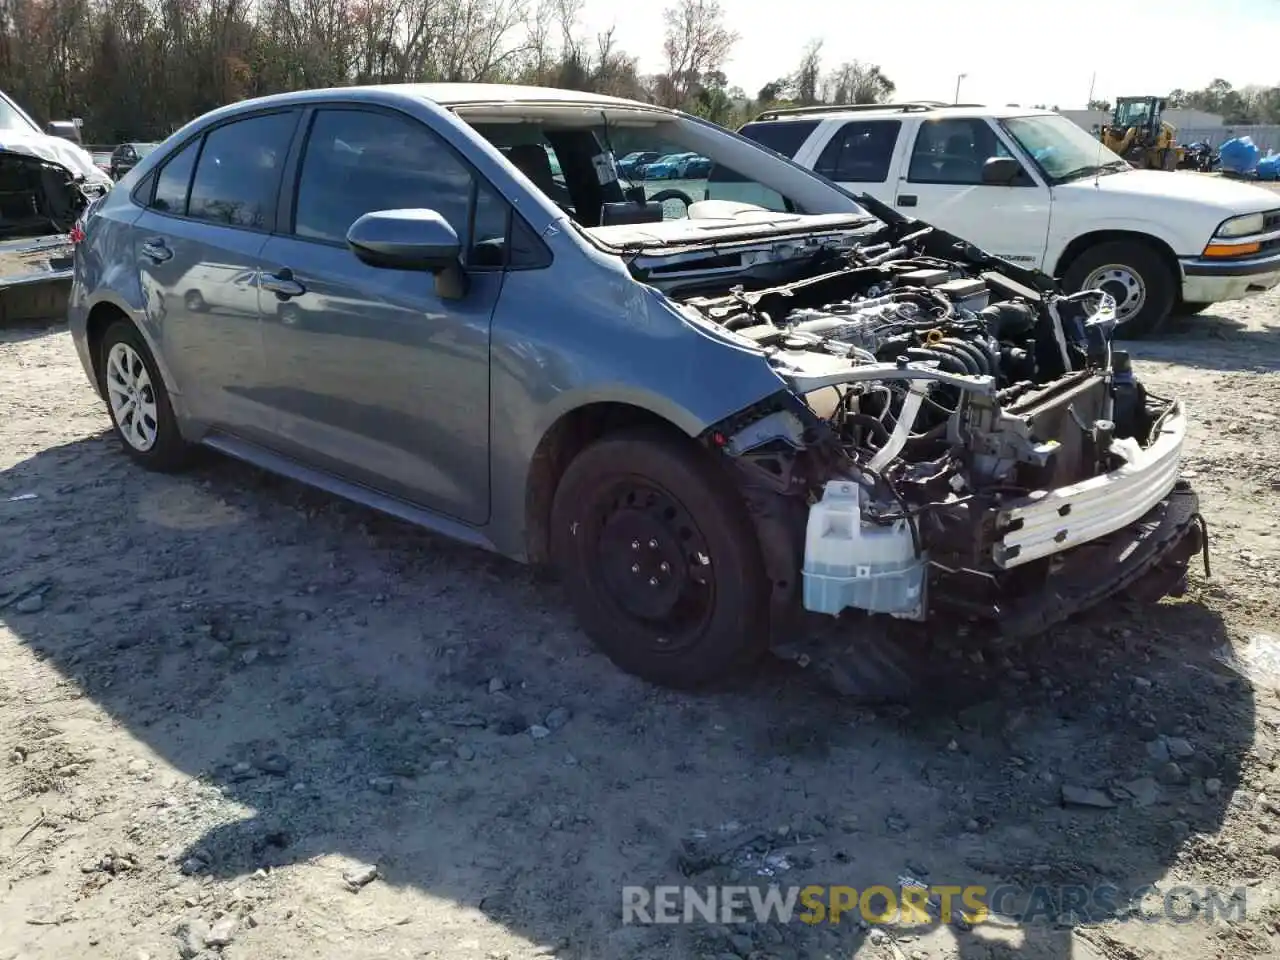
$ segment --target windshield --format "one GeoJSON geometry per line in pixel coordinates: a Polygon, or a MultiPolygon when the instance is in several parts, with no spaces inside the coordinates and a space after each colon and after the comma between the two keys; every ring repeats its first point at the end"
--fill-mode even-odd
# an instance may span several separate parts
{"type": "Polygon", "coordinates": [[[5,96],[0,95],[0,131],[27,133],[40,131],[30,119],[5,96]]]}
{"type": "Polygon", "coordinates": [[[625,122],[583,124],[580,112],[560,119],[547,111],[521,122],[489,122],[459,110],[461,116],[575,221],[587,228],[617,223],[688,219],[690,206],[704,200],[726,200],[777,213],[815,214],[844,213],[870,217],[847,193],[753,143],[718,127],[679,117],[630,118],[625,122]],[[639,208],[634,201],[648,202],[649,208],[639,208]]]}
{"type": "Polygon", "coordinates": [[[1123,169],[1129,166],[1125,161],[1072,121],[1060,115],[1044,115],[1005,119],[1002,124],[1010,135],[1036,162],[1051,181],[1060,182],[1110,169],[1123,169]]]}

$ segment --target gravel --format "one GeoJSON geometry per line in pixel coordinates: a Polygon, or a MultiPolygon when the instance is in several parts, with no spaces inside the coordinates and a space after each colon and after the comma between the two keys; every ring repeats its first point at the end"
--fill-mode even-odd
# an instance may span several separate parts
{"type": "MultiPolygon", "coordinates": [[[[1193,424],[1186,460],[1211,532],[1213,579],[1193,565],[1187,596],[1152,606],[1120,600],[1026,644],[940,629],[931,633],[954,678],[907,709],[839,702],[800,666],[770,664],[724,688],[695,695],[653,689],[615,669],[578,631],[559,588],[530,570],[214,455],[179,475],[148,474],[122,456],[63,330],[0,330],[0,603],[41,590],[38,609],[0,608],[0,949],[27,956],[198,957],[336,958],[354,955],[529,958],[542,948],[565,960],[698,959],[746,949],[698,926],[623,927],[618,906],[623,884],[895,884],[909,862],[940,884],[1222,884],[1274,876],[1280,822],[1259,796],[1280,797],[1280,686],[1248,644],[1280,623],[1280,493],[1275,453],[1280,421],[1280,292],[1175,322],[1157,339],[1128,345],[1150,390],[1186,397],[1193,424]],[[680,872],[683,843],[696,830],[704,836],[695,879],[680,872]]],[[[1149,955],[1180,960],[1253,955],[1272,941],[1263,910],[1229,927],[1205,924],[1113,924],[1087,932],[1105,960],[1149,955]]],[[[854,956],[867,936],[850,917],[838,925],[781,925],[782,943],[733,927],[753,957],[854,956]]],[[[986,956],[1003,931],[964,932],[934,923],[911,928],[899,949],[938,960],[986,956]]],[[[1084,950],[1069,926],[1007,931],[1054,958],[1084,950]]],[[[450,411],[448,385],[431,382],[419,400],[450,411]]],[[[244,357],[245,397],[270,379],[244,357]]],[[[202,317],[201,331],[231,330],[233,316],[202,317]]],[[[403,347],[388,346],[386,370],[403,363],[403,347]]],[[[331,359],[333,376],[348,372],[338,346],[331,359]]]]}

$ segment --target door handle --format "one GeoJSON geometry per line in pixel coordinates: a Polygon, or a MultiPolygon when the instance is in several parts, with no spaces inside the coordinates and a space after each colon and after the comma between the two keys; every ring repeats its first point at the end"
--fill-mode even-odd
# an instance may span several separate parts
{"type": "Polygon", "coordinates": [[[145,242],[142,246],[142,251],[144,255],[156,263],[160,263],[168,260],[173,257],[173,252],[168,248],[163,239],[159,238],[154,238],[145,242]]]}
{"type": "Polygon", "coordinates": [[[917,205],[917,201],[918,199],[916,195],[909,195],[903,194],[898,196],[897,201],[897,206],[909,207],[913,207],[917,205]]]}
{"type": "Polygon", "coordinates": [[[262,274],[260,282],[261,289],[272,291],[281,302],[300,295],[306,292],[305,286],[293,278],[292,271],[288,268],[284,268],[275,274],[262,274]]]}

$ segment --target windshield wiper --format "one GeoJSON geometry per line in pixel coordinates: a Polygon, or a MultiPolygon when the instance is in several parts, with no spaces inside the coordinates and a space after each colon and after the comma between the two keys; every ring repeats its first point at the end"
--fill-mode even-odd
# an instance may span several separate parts
{"type": "Polygon", "coordinates": [[[1079,167],[1058,175],[1054,178],[1058,182],[1064,182],[1092,175],[1101,171],[1102,167],[1095,165],[1087,165],[1079,167]]]}
{"type": "Polygon", "coordinates": [[[1123,160],[1113,160],[1101,165],[1092,164],[1079,167],[1058,175],[1055,179],[1059,183],[1102,173],[1113,173],[1129,168],[1128,162],[1123,160]]]}

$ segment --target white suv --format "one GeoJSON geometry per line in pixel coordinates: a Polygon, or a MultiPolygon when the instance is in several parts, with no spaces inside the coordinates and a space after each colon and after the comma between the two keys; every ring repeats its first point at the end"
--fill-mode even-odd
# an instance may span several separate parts
{"type": "MultiPolygon", "coordinates": [[[[855,194],[862,194],[969,240],[991,253],[1057,277],[1068,290],[1100,286],[1115,295],[1124,335],[1137,337],[1155,330],[1172,311],[1197,312],[1214,303],[1259,294],[1280,284],[1280,198],[1265,189],[1199,174],[1136,170],[1067,118],[1051,111],[924,103],[898,105],[830,106],[769,111],[742,127],[739,133],[826,177],[855,194]]],[[[707,198],[769,204],[750,195],[753,186],[725,171],[712,170],[707,198]]]]}

